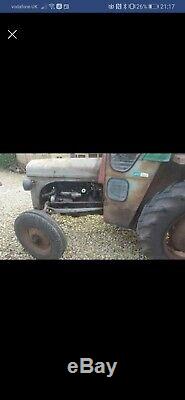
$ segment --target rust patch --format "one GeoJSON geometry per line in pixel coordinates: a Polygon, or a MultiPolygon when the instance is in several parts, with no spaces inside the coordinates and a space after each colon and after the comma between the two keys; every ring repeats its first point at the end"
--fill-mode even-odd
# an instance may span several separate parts
{"type": "Polygon", "coordinates": [[[98,178],[98,183],[102,184],[102,186],[105,182],[106,174],[106,156],[108,155],[104,154],[102,156],[100,168],[98,178]]]}

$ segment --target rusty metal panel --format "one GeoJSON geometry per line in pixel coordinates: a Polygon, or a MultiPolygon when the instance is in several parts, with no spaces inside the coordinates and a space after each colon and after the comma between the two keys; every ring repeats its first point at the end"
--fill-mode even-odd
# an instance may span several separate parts
{"type": "Polygon", "coordinates": [[[106,163],[106,179],[104,191],[104,217],[105,221],[109,223],[114,224],[125,227],[129,227],[138,209],[160,166],[159,162],[145,161],[140,158],[133,166],[130,170],[124,173],[118,172],[111,168],[111,154],[108,153],[106,163]],[[125,202],[115,201],[110,199],[107,194],[107,186],[108,182],[111,177],[120,178],[128,181],[129,187],[128,196],[125,202]]]}
{"type": "Polygon", "coordinates": [[[101,160],[99,172],[98,179],[98,183],[102,184],[103,186],[105,182],[106,172],[106,157],[107,157],[106,153],[103,153],[101,160]]]}

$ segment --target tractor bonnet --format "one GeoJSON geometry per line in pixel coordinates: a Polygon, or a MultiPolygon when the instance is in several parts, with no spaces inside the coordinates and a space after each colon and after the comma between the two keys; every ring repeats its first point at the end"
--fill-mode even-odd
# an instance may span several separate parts
{"type": "Polygon", "coordinates": [[[96,158],[73,158],[55,159],[54,158],[50,159],[34,160],[28,163],[26,170],[27,177],[38,177],[51,178],[74,179],[83,179],[93,181],[97,181],[101,162],[101,160],[96,158]]]}

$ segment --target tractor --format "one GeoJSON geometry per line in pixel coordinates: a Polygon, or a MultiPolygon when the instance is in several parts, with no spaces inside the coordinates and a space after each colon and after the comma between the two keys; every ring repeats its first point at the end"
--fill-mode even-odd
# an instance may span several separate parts
{"type": "Polygon", "coordinates": [[[185,153],[106,153],[100,158],[74,158],[33,160],[26,166],[26,177],[23,182],[24,190],[31,192],[33,210],[23,212],[17,218],[14,225],[17,238],[28,253],[37,259],[60,259],[66,250],[67,242],[64,232],[52,218],[52,214],[70,215],[75,217],[84,215],[97,214],[102,215],[105,222],[126,229],[131,229],[137,232],[143,253],[148,259],[158,259],[163,260],[168,259],[185,260],[185,153]]]}

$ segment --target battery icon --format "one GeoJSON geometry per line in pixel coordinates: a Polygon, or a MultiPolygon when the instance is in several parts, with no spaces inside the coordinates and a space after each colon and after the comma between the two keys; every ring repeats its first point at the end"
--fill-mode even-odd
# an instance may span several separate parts
{"type": "Polygon", "coordinates": [[[148,7],[150,9],[159,9],[159,4],[149,4],[148,7]]]}

